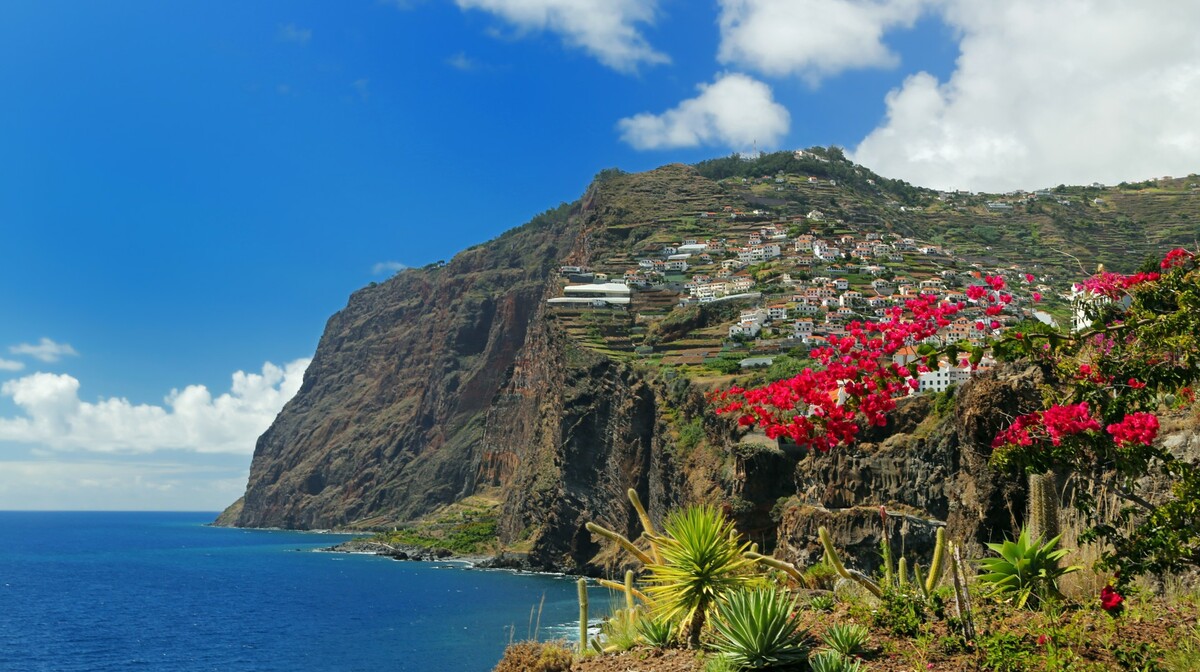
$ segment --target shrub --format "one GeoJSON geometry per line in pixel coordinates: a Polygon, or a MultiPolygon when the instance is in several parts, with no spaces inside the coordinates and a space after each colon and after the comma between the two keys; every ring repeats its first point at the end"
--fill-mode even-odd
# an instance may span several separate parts
{"type": "Polygon", "coordinates": [[[874,624],[887,630],[897,636],[912,637],[918,634],[921,626],[926,620],[925,599],[921,596],[916,594],[910,590],[900,590],[888,588],[883,590],[880,608],[872,613],[872,617],[874,624]]]}
{"type": "Polygon", "coordinates": [[[562,642],[545,642],[526,641],[509,645],[502,658],[492,672],[569,672],[573,657],[571,652],[562,642]]]}
{"type": "Polygon", "coordinates": [[[638,643],[640,617],[638,612],[621,609],[612,612],[602,624],[600,629],[605,651],[624,651],[630,649],[638,643]]]}
{"type": "Polygon", "coordinates": [[[714,631],[714,648],[739,667],[755,669],[801,664],[807,657],[809,647],[807,632],[801,629],[795,600],[788,597],[786,593],[774,587],[762,589],[738,591],[726,595],[719,601],[712,624],[714,631]]]}

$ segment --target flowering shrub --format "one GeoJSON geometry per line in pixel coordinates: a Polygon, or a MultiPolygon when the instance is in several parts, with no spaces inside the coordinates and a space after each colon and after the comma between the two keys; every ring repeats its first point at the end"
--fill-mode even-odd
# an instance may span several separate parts
{"type": "MultiPolygon", "coordinates": [[[[1098,521],[1089,534],[1112,545],[1103,562],[1127,580],[1141,573],[1166,571],[1200,563],[1200,466],[1183,462],[1154,442],[1160,424],[1156,414],[1163,398],[1190,404],[1193,383],[1200,378],[1200,275],[1195,254],[1179,248],[1168,253],[1156,270],[1127,275],[1103,271],[1076,286],[1097,299],[1103,320],[1082,333],[1061,333],[1039,324],[1003,333],[999,317],[1012,309],[1013,298],[1003,277],[990,276],[965,291],[969,304],[923,296],[891,309],[883,322],[851,322],[845,335],[829,337],[828,346],[811,351],[820,366],[756,389],[731,388],[716,395],[717,413],[734,414],[741,426],[760,426],[770,438],[787,437],[801,445],[824,451],[854,443],[861,426],[884,426],[898,399],[918,387],[917,374],[937,366],[940,359],[977,366],[986,348],[954,344],[938,347],[924,343],[971,304],[983,314],[974,327],[991,339],[988,344],[998,360],[1027,360],[1040,364],[1047,380],[1042,407],[1027,409],[993,440],[993,463],[1000,468],[1021,468],[1037,474],[1053,469],[1081,475],[1080,483],[1095,483],[1127,501],[1116,520],[1098,521]],[[1172,482],[1171,496],[1152,502],[1137,491],[1153,472],[1172,482]],[[917,346],[917,357],[896,355],[904,346],[917,346]]],[[[1095,513],[1095,503],[1084,490],[1075,500],[1085,512],[1095,513]]]]}

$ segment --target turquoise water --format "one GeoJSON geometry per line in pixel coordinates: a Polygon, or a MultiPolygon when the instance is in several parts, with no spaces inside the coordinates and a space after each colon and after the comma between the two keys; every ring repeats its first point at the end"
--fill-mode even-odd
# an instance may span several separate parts
{"type": "MultiPolygon", "coordinates": [[[[398,562],[372,556],[312,552],[347,537],[280,531],[239,530],[205,527],[215,513],[156,513],[0,512],[0,670],[340,670],[489,671],[509,640],[529,637],[531,612],[543,599],[540,639],[572,636],[577,629],[576,585],[568,578],[471,569],[450,563],[398,562]]],[[[609,602],[603,591],[593,593],[592,604],[609,602]]]]}

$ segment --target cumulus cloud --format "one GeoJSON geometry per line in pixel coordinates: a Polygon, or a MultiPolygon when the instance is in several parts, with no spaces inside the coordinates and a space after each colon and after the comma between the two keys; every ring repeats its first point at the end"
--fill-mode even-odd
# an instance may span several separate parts
{"type": "Polygon", "coordinates": [[[633,72],[642,64],[655,64],[668,62],[669,58],[651,47],[637,26],[653,24],[657,14],[657,0],[455,0],[461,9],[478,9],[494,14],[522,31],[547,31],[559,34],[568,46],[583,49],[605,65],[621,72],[633,72]]]}
{"type": "Polygon", "coordinates": [[[17,361],[0,358],[0,371],[17,371],[24,368],[24,363],[17,361]]]}
{"type": "Polygon", "coordinates": [[[786,108],[774,101],[771,89],[764,83],[740,73],[721,74],[714,83],[700,86],[698,95],[659,115],[644,113],[620,120],[618,124],[623,140],[638,150],[718,145],[738,149],[749,149],[755,142],[760,146],[774,146],[789,130],[790,116],[786,108]]]}
{"type": "Polygon", "coordinates": [[[773,76],[800,75],[811,83],[848,69],[896,66],[900,60],[884,43],[883,38],[888,29],[911,26],[931,0],[721,0],[719,22],[721,37],[718,58],[723,63],[773,76]]]}
{"type": "Polygon", "coordinates": [[[852,158],[882,173],[932,187],[996,191],[1098,181],[1107,183],[1195,171],[1200,150],[1200,132],[1195,123],[1195,110],[1200,109],[1200,45],[1194,28],[1200,24],[1200,4],[1165,2],[1126,4],[1095,0],[1049,3],[1038,0],[975,1],[957,0],[944,6],[944,20],[961,34],[960,56],[949,80],[943,83],[927,73],[913,74],[887,96],[887,119],[857,146],[852,158]]]}
{"type": "Polygon", "coordinates": [[[286,402],[298,391],[310,359],[300,359],[281,367],[267,362],[260,373],[233,373],[230,391],[215,397],[204,385],[192,385],[180,390],[172,390],[162,405],[134,404],[123,398],[102,399],[95,403],[82,401],[79,396],[80,381],[67,374],[36,373],[6,382],[0,388],[0,395],[10,397],[21,413],[16,417],[0,418],[0,440],[40,446],[56,450],[145,453],[160,450],[182,450],[206,453],[252,453],[257,438],[270,424],[286,402]]]}
{"type": "Polygon", "coordinates": [[[290,42],[302,45],[307,45],[312,36],[312,30],[296,26],[295,24],[289,23],[290,24],[280,25],[278,29],[277,36],[280,41],[290,42]]]}
{"type": "Polygon", "coordinates": [[[29,356],[47,363],[54,363],[66,356],[78,356],[78,352],[69,344],[59,343],[43,336],[37,344],[24,343],[10,347],[9,351],[13,354],[29,356]]]}
{"type": "Polygon", "coordinates": [[[401,262],[393,261],[384,261],[373,264],[372,271],[372,275],[390,275],[406,269],[409,267],[401,262]]]}

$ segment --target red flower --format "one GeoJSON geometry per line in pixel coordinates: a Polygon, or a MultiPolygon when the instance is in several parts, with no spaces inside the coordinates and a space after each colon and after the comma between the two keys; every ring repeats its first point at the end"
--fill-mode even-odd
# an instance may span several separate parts
{"type": "Polygon", "coordinates": [[[1033,282],[1034,278],[1035,277],[1031,274],[1025,274],[1025,278],[1026,282],[1033,282]]]}
{"type": "Polygon", "coordinates": [[[1121,608],[1124,598],[1110,586],[1105,586],[1101,591],[1100,596],[1102,609],[1110,613],[1114,613],[1121,608]]]}
{"type": "Polygon", "coordinates": [[[1036,291],[1032,293],[1032,298],[1034,302],[1040,302],[1042,298],[1042,296],[1040,293],[1036,291]]]}
{"type": "Polygon", "coordinates": [[[1161,269],[1166,269],[1181,265],[1189,259],[1194,258],[1193,254],[1182,248],[1176,248],[1167,253],[1161,264],[1161,269]]]}
{"type": "Polygon", "coordinates": [[[1037,646],[1041,647],[1045,645],[1049,641],[1049,637],[1044,634],[1040,634],[1037,639],[1037,646]]]}

